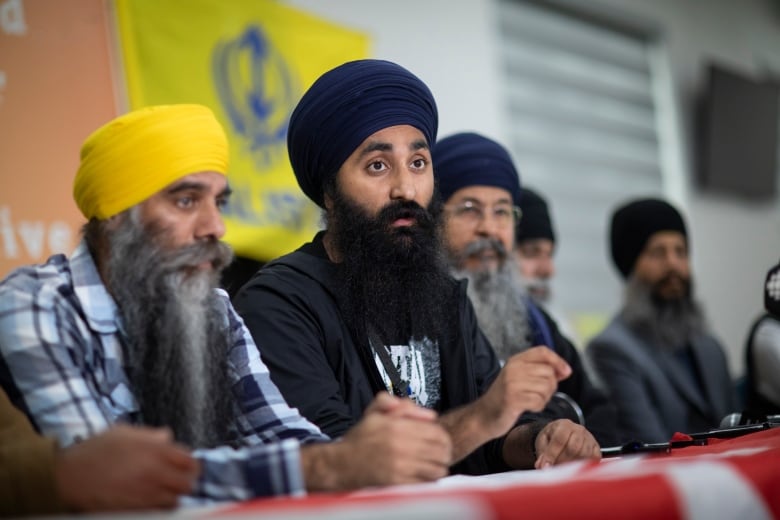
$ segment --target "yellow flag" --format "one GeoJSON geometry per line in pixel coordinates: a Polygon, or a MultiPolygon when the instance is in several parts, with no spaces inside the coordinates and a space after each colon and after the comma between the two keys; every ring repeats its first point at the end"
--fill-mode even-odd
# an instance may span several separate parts
{"type": "Polygon", "coordinates": [[[291,112],[307,88],[324,72],[346,61],[368,56],[369,38],[365,35],[269,0],[116,0],[115,6],[130,108],[171,103],[199,103],[211,107],[226,130],[231,148],[229,183],[234,191],[225,215],[227,229],[226,240],[240,256],[266,261],[293,250],[311,238],[319,225],[320,211],[299,189],[290,166],[286,146],[287,128],[291,112]]]}

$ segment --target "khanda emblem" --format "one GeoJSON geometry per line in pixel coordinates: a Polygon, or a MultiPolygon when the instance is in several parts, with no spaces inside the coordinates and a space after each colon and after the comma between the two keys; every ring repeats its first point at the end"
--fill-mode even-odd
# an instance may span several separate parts
{"type": "Polygon", "coordinates": [[[290,69],[280,54],[270,43],[259,26],[249,26],[243,33],[234,39],[220,42],[215,46],[212,57],[212,66],[215,84],[220,101],[234,133],[242,138],[244,152],[251,155],[259,173],[266,171],[275,163],[286,158],[286,138],[290,115],[300,94],[300,88],[290,69]]]}

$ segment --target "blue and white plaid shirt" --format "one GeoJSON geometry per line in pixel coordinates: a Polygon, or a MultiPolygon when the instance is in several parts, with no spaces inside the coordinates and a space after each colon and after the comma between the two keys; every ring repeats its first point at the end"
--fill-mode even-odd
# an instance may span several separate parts
{"type": "MultiPolygon", "coordinates": [[[[62,445],[68,445],[107,429],[114,423],[139,423],[138,403],[131,392],[123,366],[120,339],[121,320],[118,308],[103,284],[86,245],[82,241],[69,261],[64,255],[52,256],[46,264],[18,269],[0,283],[0,383],[18,407],[24,410],[42,433],[57,438],[62,445]]],[[[328,439],[320,430],[288,406],[272,381],[249,332],[233,309],[225,292],[220,290],[232,339],[228,362],[238,404],[237,421],[242,439],[241,448],[224,447],[195,451],[203,472],[194,492],[195,497],[217,500],[239,500],[257,496],[305,493],[300,460],[300,444],[328,439]]]]}

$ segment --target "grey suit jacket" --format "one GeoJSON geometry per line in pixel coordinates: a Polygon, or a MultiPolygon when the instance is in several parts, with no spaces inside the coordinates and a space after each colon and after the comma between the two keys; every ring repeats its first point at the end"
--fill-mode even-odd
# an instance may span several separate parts
{"type": "Polygon", "coordinates": [[[670,352],[653,345],[630,330],[618,316],[586,346],[586,355],[602,384],[610,395],[618,410],[618,421],[623,440],[638,440],[646,442],[667,442],[675,432],[690,433],[706,428],[715,428],[726,414],[737,411],[734,391],[723,349],[714,337],[703,334],[692,342],[693,362],[701,375],[702,391],[698,389],[686,366],[670,352]]]}

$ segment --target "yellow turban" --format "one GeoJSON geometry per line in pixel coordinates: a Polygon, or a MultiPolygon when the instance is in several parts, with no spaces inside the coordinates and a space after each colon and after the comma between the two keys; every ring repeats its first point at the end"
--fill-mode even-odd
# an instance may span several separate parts
{"type": "Polygon", "coordinates": [[[91,134],[81,148],[81,163],[74,182],[73,192],[74,200],[85,218],[107,219],[143,201],[184,176],[203,171],[211,171],[227,175],[229,151],[225,132],[209,108],[199,105],[163,105],[143,108],[123,115],[109,122],[91,134]]]}

